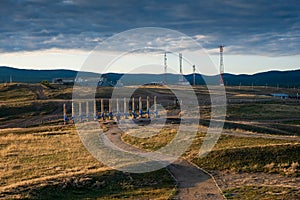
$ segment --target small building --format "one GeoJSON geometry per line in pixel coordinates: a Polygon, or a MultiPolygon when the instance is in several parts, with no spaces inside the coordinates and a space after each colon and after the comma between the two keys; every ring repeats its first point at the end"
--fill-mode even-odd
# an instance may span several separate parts
{"type": "Polygon", "coordinates": [[[152,82],[148,83],[145,83],[144,86],[162,86],[165,84],[162,82],[152,82]]]}
{"type": "Polygon", "coordinates": [[[273,97],[277,97],[278,98],[285,99],[289,98],[289,95],[288,94],[278,93],[274,93],[270,95],[273,97]]]}
{"type": "Polygon", "coordinates": [[[74,79],[72,78],[54,78],[52,82],[55,84],[66,85],[73,85],[74,83],[74,79]]]}

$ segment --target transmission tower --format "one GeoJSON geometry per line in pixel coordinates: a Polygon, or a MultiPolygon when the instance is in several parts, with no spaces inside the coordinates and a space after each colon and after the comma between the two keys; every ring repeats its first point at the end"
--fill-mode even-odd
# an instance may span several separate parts
{"type": "Polygon", "coordinates": [[[183,82],[183,78],[182,63],[182,53],[179,53],[179,65],[180,69],[179,82],[182,83],[183,82]]]}
{"type": "Polygon", "coordinates": [[[220,52],[220,85],[224,85],[224,67],[223,58],[223,54],[224,46],[222,45],[219,46],[220,52]]]}
{"type": "Polygon", "coordinates": [[[167,82],[167,55],[165,51],[164,56],[164,81],[166,85],[167,82]]]}

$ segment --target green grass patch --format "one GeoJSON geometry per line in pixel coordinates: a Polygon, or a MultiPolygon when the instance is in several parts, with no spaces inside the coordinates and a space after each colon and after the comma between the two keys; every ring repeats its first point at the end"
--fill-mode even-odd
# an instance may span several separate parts
{"type": "Polygon", "coordinates": [[[40,115],[44,115],[49,114],[53,112],[57,109],[57,105],[55,103],[51,102],[28,102],[24,103],[20,103],[5,105],[1,105],[0,108],[0,118],[11,119],[28,117],[40,115]]]}
{"type": "Polygon", "coordinates": [[[293,125],[293,123],[289,124],[275,123],[263,124],[267,127],[268,127],[279,130],[279,131],[286,132],[285,136],[286,135],[293,135],[300,136],[300,125],[295,122],[293,125]]]}
{"type": "Polygon", "coordinates": [[[274,102],[266,103],[257,102],[255,103],[230,104],[227,107],[227,113],[228,119],[250,120],[255,120],[259,119],[261,120],[266,119],[268,120],[273,119],[294,118],[299,118],[300,116],[300,108],[299,104],[293,103],[283,103],[285,102],[272,103],[274,102]]]}
{"type": "Polygon", "coordinates": [[[279,173],[287,175],[298,176],[300,175],[299,169],[300,157],[299,153],[300,151],[300,144],[282,144],[284,145],[264,146],[248,147],[240,148],[236,148],[215,150],[209,153],[206,157],[202,158],[197,157],[192,160],[197,165],[206,169],[213,170],[227,170],[249,172],[262,172],[279,173]]]}
{"type": "MultiPolygon", "coordinates": [[[[278,123],[265,123],[257,124],[259,123],[253,124],[244,124],[236,122],[231,122],[225,121],[224,124],[224,129],[229,129],[234,130],[236,129],[243,130],[255,133],[261,133],[279,135],[285,135],[300,136],[300,126],[297,126],[297,122],[294,122],[290,121],[290,124],[283,124],[282,122],[278,123]],[[292,124],[294,123],[295,125],[292,124]]],[[[200,122],[201,125],[208,127],[210,122],[207,120],[201,119],[200,122]]]]}
{"type": "Polygon", "coordinates": [[[257,133],[261,133],[279,135],[296,135],[300,136],[300,132],[298,132],[299,128],[300,127],[290,126],[285,126],[278,124],[258,124],[260,125],[254,124],[245,124],[229,122],[225,122],[224,124],[224,128],[227,129],[238,129],[252,132],[257,133]]]}
{"type": "Polygon", "coordinates": [[[243,199],[247,200],[258,199],[265,200],[270,199],[274,200],[289,199],[300,199],[300,190],[298,189],[288,187],[272,186],[241,186],[243,187],[239,187],[228,189],[222,192],[224,193],[224,194],[227,199],[243,199]]]}
{"type": "Polygon", "coordinates": [[[122,137],[122,140],[127,143],[142,149],[149,151],[155,151],[161,148],[170,143],[171,140],[173,139],[177,132],[177,129],[162,129],[160,132],[160,133],[150,137],[144,138],[135,137],[128,134],[124,134],[122,137]]]}
{"type": "Polygon", "coordinates": [[[264,146],[281,144],[290,143],[298,143],[295,141],[282,140],[278,139],[262,138],[242,137],[238,137],[232,136],[222,135],[219,139],[217,143],[214,148],[214,150],[227,149],[241,148],[248,147],[253,147],[264,146]]]}
{"type": "Polygon", "coordinates": [[[288,126],[288,124],[295,125],[299,125],[300,127],[300,120],[289,120],[288,121],[284,121],[280,122],[283,124],[287,124],[288,126]]]}

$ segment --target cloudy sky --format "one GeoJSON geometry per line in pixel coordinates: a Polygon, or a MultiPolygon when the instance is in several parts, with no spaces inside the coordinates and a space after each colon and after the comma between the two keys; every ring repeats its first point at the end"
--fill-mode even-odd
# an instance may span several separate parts
{"type": "MultiPolygon", "coordinates": [[[[217,49],[219,44],[225,45],[224,59],[225,71],[231,73],[252,73],[271,70],[300,69],[300,5],[298,0],[221,0],[199,1],[181,0],[177,1],[169,0],[159,1],[117,0],[104,1],[80,0],[1,0],[0,5],[0,66],[6,65],[21,68],[50,69],[61,68],[74,69],[78,70],[85,61],[90,52],[104,40],[120,32],[135,28],[146,27],[161,27],[178,31],[191,37],[206,49],[214,63],[218,65],[217,49]]],[[[128,60],[121,68],[131,64],[128,60]]]]}

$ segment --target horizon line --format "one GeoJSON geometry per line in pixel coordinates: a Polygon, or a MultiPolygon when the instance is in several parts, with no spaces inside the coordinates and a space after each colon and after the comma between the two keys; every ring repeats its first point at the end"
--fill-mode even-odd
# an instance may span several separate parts
{"type": "MultiPolygon", "coordinates": [[[[16,67],[6,66],[0,66],[0,68],[8,68],[20,70],[37,71],[71,71],[79,73],[79,72],[84,73],[92,73],[101,75],[101,73],[89,71],[78,71],[80,70],[62,68],[56,69],[32,69],[34,68],[28,69],[20,68],[16,67]]],[[[238,74],[234,73],[226,73],[226,72],[223,74],[235,75],[249,75],[249,76],[263,73],[272,72],[288,72],[299,71],[300,69],[299,67],[299,69],[281,70],[275,70],[277,69],[272,70],[264,71],[253,73],[251,74],[250,72],[249,74],[245,73],[238,74]]],[[[132,73],[114,72],[107,72],[103,74],[133,74],[131,75],[140,74],[146,74],[155,75],[159,75],[166,74],[164,73],[132,73]]],[[[199,74],[197,75],[212,76],[217,76],[221,74],[217,73],[219,74],[208,75],[199,73],[196,73],[194,74],[199,74]]],[[[166,73],[168,75],[181,75],[181,74],[180,73],[174,74],[176,73],[166,73]]],[[[193,73],[185,74],[183,72],[182,76],[183,75],[193,75],[193,73]]]]}

